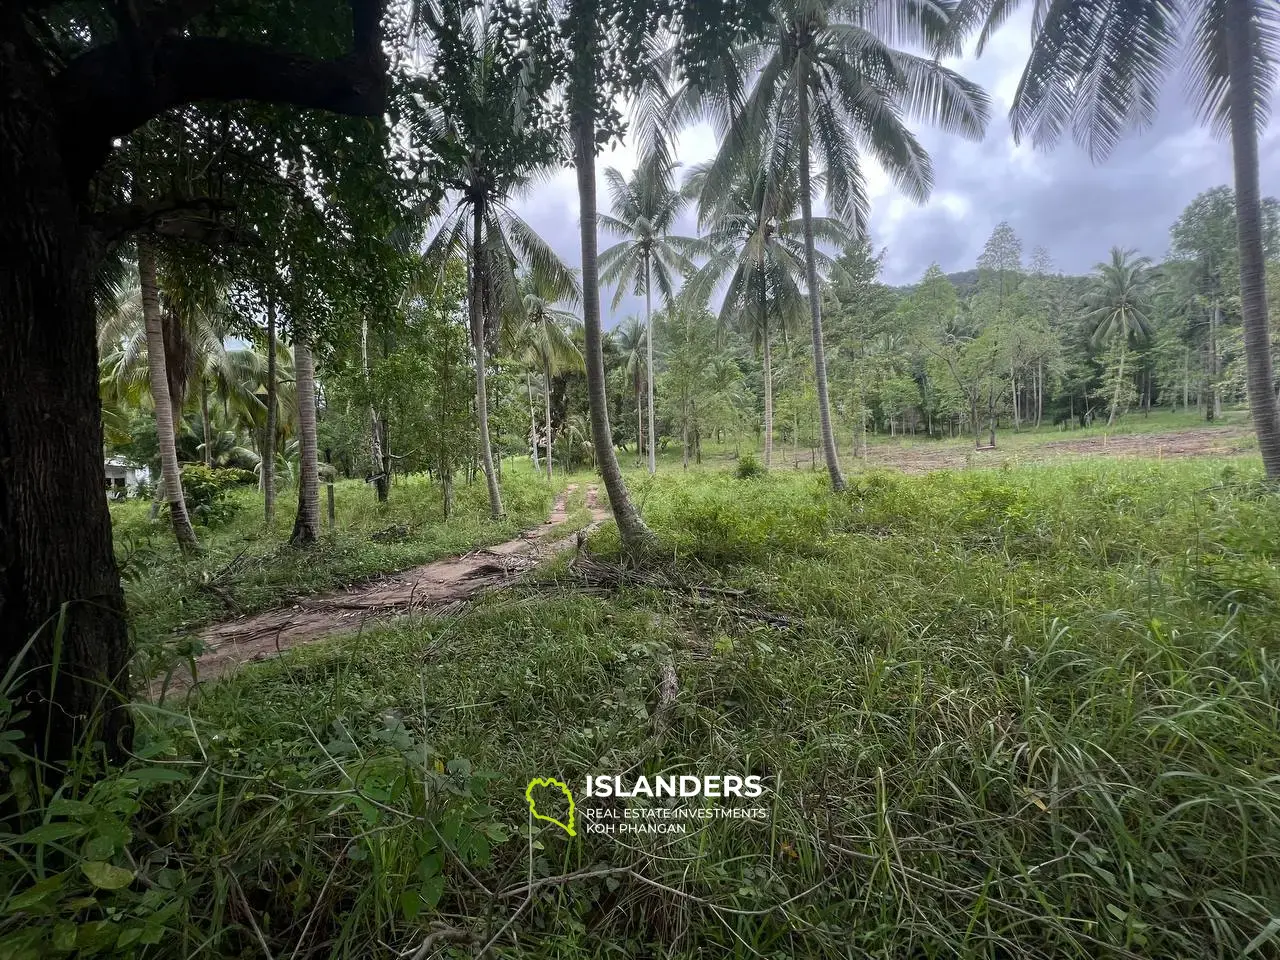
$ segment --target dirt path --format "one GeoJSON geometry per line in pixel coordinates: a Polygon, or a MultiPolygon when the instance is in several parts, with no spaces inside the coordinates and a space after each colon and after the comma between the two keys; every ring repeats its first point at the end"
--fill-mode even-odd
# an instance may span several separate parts
{"type": "MultiPolygon", "coordinates": [[[[895,448],[870,446],[868,466],[895,468],[911,474],[941,469],[963,469],[968,466],[997,466],[1003,461],[1029,463],[1065,455],[1086,455],[1115,457],[1134,456],[1173,458],[1238,454],[1247,448],[1252,432],[1244,426],[1198,428],[1158,433],[1117,435],[1057,440],[1026,446],[1005,440],[1010,435],[1002,432],[995,450],[966,448],[948,445],[895,448]]],[[[806,454],[795,461],[796,468],[810,468],[810,458],[806,454]]],[[[820,455],[815,465],[821,470],[822,463],[820,455]]]]}
{"type": "MultiPolygon", "coordinates": [[[[548,529],[568,520],[567,497],[578,489],[574,483],[558,496],[545,524],[525,531],[519,537],[460,556],[446,558],[339,591],[306,598],[294,604],[206,627],[199,635],[206,649],[197,661],[199,681],[213,680],[248,662],[267,659],[293,647],[336,635],[358,632],[369,620],[394,618],[412,610],[439,609],[468,599],[483,591],[509,585],[523,572],[577,543],[581,534],[594,529],[610,515],[599,503],[598,486],[588,486],[585,501],[593,519],[587,529],[558,539],[547,539],[548,529]]],[[[188,668],[182,668],[169,680],[170,690],[187,688],[193,683],[188,668]]]]}

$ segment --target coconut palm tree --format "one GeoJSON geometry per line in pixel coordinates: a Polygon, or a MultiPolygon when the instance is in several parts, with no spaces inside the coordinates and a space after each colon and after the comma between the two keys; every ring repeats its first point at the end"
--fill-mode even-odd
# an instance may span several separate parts
{"type": "Polygon", "coordinates": [[[573,313],[556,307],[556,303],[576,299],[580,294],[576,281],[565,287],[559,281],[564,279],[559,275],[549,277],[537,271],[530,271],[520,279],[521,313],[511,325],[511,352],[521,356],[526,366],[537,369],[543,375],[545,447],[547,479],[551,480],[553,476],[551,401],[552,376],[566,371],[586,369],[583,359],[571,332],[582,323],[573,313]]]}
{"type": "MultiPolygon", "coordinates": [[[[1161,86],[1185,55],[1188,92],[1201,118],[1220,134],[1229,133],[1233,155],[1242,316],[1250,406],[1267,477],[1280,479],[1280,407],[1275,396],[1269,331],[1258,154],[1258,131],[1265,126],[1280,72],[1280,6],[1272,0],[1167,0],[1135,3],[1128,0],[1101,0],[1087,4],[1037,1],[1032,22],[1032,50],[1014,96],[1009,118],[1015,139],[1029,137],[1036,146],[1054,145],[1066,129],[1096,159],[1105,158],[1128,129],[1149,126],[1159,108],[1161,86]]],[[[953,39],[979,27],[978,52],[1018,4],[1017,0],[961,0],[953,20],[953,39]]]]}
{"type": "MultiPolygon", "coordinates": [[[[803,220],[797,215],[798,193],[793,151],[790,159],[763,150],[760,162],[742,168],[727,190],[707,191],[708,166],[695,167],[686,183],[686,191],[698,198],[699,226],[707,230],[696,251],[706,261],[687,283],[684,294],[699,304],[709,301],[716,290],[724,289],[719,321],[721,330],[732,327],[748,339],[762,360],[764,387],[764,464],[767,469],[772,461],[774,405],[772,343],[775,332],[785,338],[803,314],[806,300],[802,288],[806,271],[803,220]]],[[[852,240],[851,231],[836,218],[813,217],[814,235],[843,248],[852,240]]],[[[830,267],[830,258],[820,251],[814,252],[823,267],[830,267]]]]}
{"type": "Polygon", "coordinates": [[[1120,403],[1126,358],[1130,342],[1136,338],[1149,336],[1153,328],[1151,312],[1155,292],[1151,258],[1135,256],[1135,251],[1112,247],[1110,262],[1099,262],[1095,267],[1095,277],[1086,298],[1084,319],[1092,326],[1095,344],[1112,339],[1120,345],[1120,356],[1115,390],[1108,422],[1109,427],[1114,425],[1120,403]]]}
{"type": "Polygon", "coordinates": [[[657,541],[631,500],[615,452],[609,422],[599,294],[598,221],[596,189],[596,153],[600,146],[598,118],[604,105],[611,103],[614,94],[632,89],[627,64],[634,53],[642,57],[657,30],[661,29],[660,5],[634,5],[615,0],[610,4],[589,3],[584,0],[569,0],[558,26],[571,54],[566,96],[571,148],[578,189],[583,296],[583,330],[591,432],[594,455],[624,549],[633,554],[644,553],[657,541]]]}
{"type": "MultiPolygon", "coordinates": [[[[693,271],[693,263],[687,258],[697,244],[694,239],[669,235],[688,199],[673,183],[673,169],[659,154],[642,158],[629,180],[613,167],[604,170],[614,215],[600,215],[599,222],[606,231],[625,239],[598,254],[602,283],[617,286],[612,306],[616,308],[625,292],[631,290],[645,297],[648,427],[651,438],[654,430],[652,322],[653,318],[652,292],[656,285],[665,306],[673,302],[678,278],[693,271]]],[[[647,469],[652,474],[656,472],[655,448],[650,443],[647,469]]]]}
{"type": "Polygon", "coordinates": [[[169,506],[172,526],[180,549],[184,552],[194,552],[199,545],[186,508],[176,450],[174,415],[170,399],[155,252],[145,240],[137,243],[140,305],[145,331],[150,388],[154,402],[160,457],[162,487],[169,506]]]}
{"type": "Polygon", "coordinates": [[[755,71],[755,79],[724,132],[720,148],[708,171],[708,190],[725,190],[739,167],[758,153],[760,144],[773,140],[794,142],[798,155],[798,181],[818,407],[825,458],[833,489],[844,489],[831,422],[813,211],[814,176],[811,163],[815,156],[824,166],[822,181],[827,209],[833,217],[862,230],[867,219],[867,198],[859,155],[868,152],[912,199],[923,202],[932,188],[930,159],[905,122],[915,118],[977,140],[984,134],[988,99],[979,88],[930,57],[903,52],[895,44],[933,51],[941,44],[948,28],[948,6],[901,3],[849,3],[838,0],[781,0],[774,6],[774,23],[761,39],[741,46],[737,58],[744,75],[755,71]]]}
{"type": "Polygon", "coordinates": [[[612,334],[614,341],[623,357],[626,374],[631,380],[635,394],[637,426],[637,462],[645,455],[644,400],[647,362],[646,353],[648,340],[646,323],[636,316],[628,316],[612,334]]]}
{"type": "Polygon", "coordinates": [[[437,44],[435,80],[439,95],[426,138],[432,151],[443,158],[440,178],[449,189],[452,202],[429,239],[423,258],[442,272],[453,257],[463,257],[468,265],[468,293],[481,453],[493,517],[502,516],[503,508],[491,447],[487,393],[487,361],[505,315],[520,313],[517,266],[522,263],[565,286],[572,285],[572,275],[551,249],[509,205],[510,198],[550,165],[559,152],[555,131],[540,115],[537,83],[541,73],[528,47],[513,42],[506,19],[484,4],[434,2],[423,5],[423,15],[437,44]]]}

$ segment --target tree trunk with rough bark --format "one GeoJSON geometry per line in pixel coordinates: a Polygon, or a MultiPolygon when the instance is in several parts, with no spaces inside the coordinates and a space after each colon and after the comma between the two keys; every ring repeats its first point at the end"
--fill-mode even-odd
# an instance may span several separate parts
{"type": "Polygon", "coordinates": [[[1256,27],[1248,0],[1229,0],[1224,23],[1229,81],[1229,109],[1234,171],[1242,308],[1249,402],[1267,478],[1280,480],[1280,408],[1277,404],[1272,364],[1262,232],[1257,133],[1254,103],[1257,94],[1256,27]]]}
{"type": "MultiPolygon", "coordinates": [[[[640,516],[629,496],[614,450],[608,417],[600,310],[597,235],[594,117],[589,103],[585,109],[579,107],[574,118],[574,159],[578,184],[582,257],[583,309],[587,375],[593,447],[596,459],[624,547],[633,552],[645,551],[654,543],[655,538],[640,516]]],[[[651,433],[650,448],[657,446],[651,433]]],[[[595,55],[589,51],[581,55],[595,55]]]]}
{"type": "Polygon", "coordinates": [[[121,759],[132,744],[128,666],[131,651],[105,493],[93,286],[99,251],[66,180],[55,122],[55,107],[44,79],[42,55],[25,36],[18,10],[0,10],[0,230],[7,251],[0,275],[0,584],[0,675],[13,668],[18,682],[5,695],[30,706],[31,715],[13,726],[26,736],[16,746],[60,767],[80,742],[101,740],[110,758],[121,759]],[[56,674],[52,670],[56,651],[60,652],[56,674]]]}
{"type": "Polygon", "coordinates": [[[171,523],[180,549],[186,554],[198,550],[198,542],[186,508],[176,450],[173,410],[170,400],[154,252],[148,243],[140,240],[137,247],[142,309],[147,345],[149,381],[154,406],[161,465],[161,475],[165,499],[169,506],[171,523]]]}
{"type": "Polygon", "coordinates": [[[0,275],[0,604],[0,674],[22,656],[14,696],[34,707],[20,729],[34,735],[22,743],[49,764],[40,775],[50,786],[79,742],[100,741],[113,761],[127,757],[131,739],[128,664],[131,654],[106,502],[95,333],[94,278],[108,244],[156,223],[143,204],[126,204],[95,218],[88,205],[91,181],[111,154],[113,143],[162,113],[192,102],[268,101],[367,117],[381,117],[386,105],[386,65],[380,25],[386,6],[379,0],[353,0],[350,52],[325,60],[229,38],[191,35],[186,26],[203,4],[167,4],[165,17],[129,16],[138,30],[94,46],[89,52],[55,64],[37,31],[41,4],[0,3],[0,231],[7,249],[0,275]],[[57,650],[59,670],[50,670],[57,650]]]}
{"type": "Polygon", "coordinates": [[[294,358],[298,413],[298,429],[300,453],[298,503],[291,543],[297,546],[307,546],[319,540],[319,483],[315,385],[313,359],[307,333],[295,329],[294,358]]]}
{"type": "Polygon", "coordinates": [[[806,268],[817,395],[823,447],[832,489],[837,492],[845,489],[845,481],[840,468],[831,419],[823,334],[812,209],[812,195],[809,148],[810,134],[810,109],[807,82],[807,68],[802,61],[799,80],[799,135],[800,187],[806,268]]]}

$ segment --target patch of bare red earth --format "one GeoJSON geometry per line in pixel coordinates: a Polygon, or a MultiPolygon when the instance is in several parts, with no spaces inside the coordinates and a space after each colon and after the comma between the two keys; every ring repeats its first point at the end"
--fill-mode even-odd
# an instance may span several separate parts
{"type": "MultiPolygon", "coordinates": [[[[487,591],[510,585],[525,571],[576,544],[580,538],[608,518],[608,511],[599,506],[599,492],[595,484],[587,488],[586,503],[593,519],[587,529],[558,539],[546,540],[547,529],[568,520],[567,497],[578,489],[573,483],[557,498],[547,521],[513,539],[456,557],[442,559],[350,588],[306,598],[294,604],[212,625],[198,634],[206,650],[196,661],[199,682],[217,679],[245,663],[268,659],[296,646],[339,635],[359,632],[369,621],[390,619],[415,611],[443,611],[487,591]]],[[[186,667],[173,675],[167,684],[170,692],[190,688],[194,679],[186,667]]],[[[153,696],[160,693],[160,681],[152,685],[153,696]]]]}

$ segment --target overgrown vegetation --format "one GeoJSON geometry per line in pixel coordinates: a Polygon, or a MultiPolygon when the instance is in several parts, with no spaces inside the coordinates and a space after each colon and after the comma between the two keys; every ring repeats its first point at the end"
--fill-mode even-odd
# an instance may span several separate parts
{"type": "Polygon", "coordinates": [[[378,941],[397,951],[467,955],[489,942],[497,955],[601,957],[617,955],[886,956],[1261,956],[1275,953],[1280,822],[1274,750],[1280,717],[1277,666],[1268,644],[1280,625],[1280,523],[1254,462],[1124,460],[909,477],[877,471],[854,476],[848,494],[832,498],[820,474],[778,474],[746,481],[711,471],[650,480],[643,493],[646,515],[675,561],[634,573],[614,565],[615,528],[592,539],[593,556],[564,560],[524,587],[493,596],[456,618],[413,617],[390,628],[300,650],[207,688],[179,709],[140,706],[140,759],[94,786],[76,779],[7,846],[5,925],[23,924],[10,956],[46,956],[53,946],[154,943],[145,955],[238,954],[362,956],[378,941]],[[522,791],[530,777],[744,771],[767,778],[768,821],[713,820],[684,838],[565,836],[528,826],[522,791]],[[679,680],[673,703],[660,704],[659,677],[669,657],[679,680]]]}
{"type": "MultiPolygon", "coordinates": [[[[883,285],[866,159],[916,204],[956,171],[932,166],[918,127],[983,141],[992,99],[948,64],[985,47],[1018,0],[717,0],[114,2],[0,4],[0,231],[10,242],[0,305],[0,957],[476,957],[1280,957],[1280,770],[1274,637],[1280,634],[1280,409],[1275,371],[1280,204],[1262,195],[1258,151],[1277,77],[1280,7],[1271,0],[1039,3],[1008,124],[1014,138],[1050,147],[1066,129],[1097,160],[1156,115],[1159,85],[1182,57],[1197,118],[1230,135],[1234,186],[1204,190],[1171,225],[1168,256],[1114,247],[1087,277],[1066,277],[1001,221],[962,284],[933,263],[910,289],[883,285]],[[685,821],[688,831],[596,833],[594,805],[630,817],[645,806],[590,798],[575,833],[571,782],[694,773],[767,785],[760,817],[685,821]],[[577,216],[521,194],[569,165],[577,182],[577,216]],[[631,171],[605,170],[611,209],[598,211],[597,156],[623,140],[636,156],[631,171]],[[521,210],[580,229],[571,263],[521,210]],[[702,122],[715,132],[711,159],[691,166],[680,132],[702,122]],[[602,315],[602,287],[643,304],[643,321],[602,315]]],[[[960,176],[946,190],[943,229],[990,213],[960,176]]],[[[699,798],[680,811],[743,813],[699,798]]]]}

